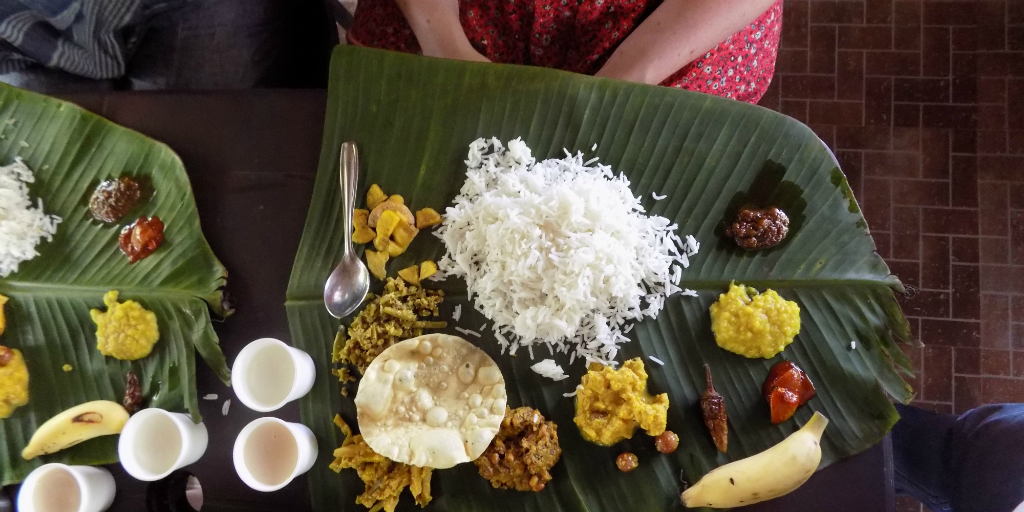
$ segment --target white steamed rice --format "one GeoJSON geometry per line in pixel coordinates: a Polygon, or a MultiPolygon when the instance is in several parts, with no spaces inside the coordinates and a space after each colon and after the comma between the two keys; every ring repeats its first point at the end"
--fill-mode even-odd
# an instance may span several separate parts
{"type": "Polygon", "coordinates": [[[0,277],[6,277],[18,270],[20,263],[35,258],[39,254],[36,247],[42,239],[50,241],[57,230],[57,225],[62,221],[59,217],[45,214],[41,198],[33,206],[27,185],[34,182],[34,173],[17,157],[14,162],[6,166],[0,166],[0,277]]]}
{"type": "MultiPolygon", "coordinates": [[[[692,237],[680,238],[675,232],[677,227],[664,217],[646,215],[638,197],[633,196],[626,178],[606,165],[584,162],[583,153],[537,162],[521,139],[510,140],[507,150],[499,139],[478,139],[469,146],[466,181],[436,233],[445,243],[446,253],[438,265],[445,274],[464,278],[476,309],[493,321],[492,330],[502,349],[514,355],[519,347],[542,343],[582,361],[613,365],[620,344],[629,340],[625,335],[634,321],[658,315],[668,296],[685,291],[678,286],[689,257],[695,255],[700,246],[692,237]]],[[[533,366],[535,371],[557,375],[547,364],[558,366],[549,358],[533,366]],[[537,371],[538,366],[551,372],[537,371]]]]}

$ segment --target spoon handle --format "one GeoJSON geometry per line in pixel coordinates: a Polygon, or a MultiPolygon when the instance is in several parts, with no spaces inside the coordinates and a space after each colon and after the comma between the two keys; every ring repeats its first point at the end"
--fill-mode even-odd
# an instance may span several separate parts
{"type": "Polygon", "coordinates": [[[344,254],[347,255],[355,250],[352,241],[353,223],[353,217],[359,173],[359,162],[357,148],[355,142],[344,142],[341,147],[340,160],[340,184],[342,200],[344,254]]]}

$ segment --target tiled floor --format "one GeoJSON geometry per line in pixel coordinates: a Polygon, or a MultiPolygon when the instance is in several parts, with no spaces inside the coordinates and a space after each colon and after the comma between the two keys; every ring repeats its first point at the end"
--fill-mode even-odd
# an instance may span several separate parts
{"type": "MultiPolygon", "coordinates": [[[[806,122],[833,148],[862,205],[880,251],[892,270],[916,292],[900,301],[923,348],[908,349],[916,370],[917,405],[955,413],[986,402],[1024,402],[1024,1],[872,0],[786,0],[781,48],[775,78],[761,104],[806,122]]],[[[919,510],[914,500],[900,500],[899,511],[919,510]]]]}

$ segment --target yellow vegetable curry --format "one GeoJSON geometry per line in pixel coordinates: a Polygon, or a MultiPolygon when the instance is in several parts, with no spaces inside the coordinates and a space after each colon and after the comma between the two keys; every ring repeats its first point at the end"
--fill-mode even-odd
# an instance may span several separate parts
{"type": "Polygon", "coordinates": [[[131,299],[121,303],[117,301],[119,293],[115,290],[107,292],[104,296],[104,302],[108,310],[104,312],[94,309],[89,312],[97,327],[97,348],[102,354],[122,360],[136,360],[148,356],[159,338],[159,334],[156,315],[131,299]]]}
{"type": "Polygon", "coordinates": [[[647,392],[647,375],[643,363],[638,357],[625,362],[619,371],[608,367],[589,371],[582,377],[581,388],[577,393],[575,422],[584,438],[599,445],[609,446],[631,437],[638,426],[653,436],[660,435],[666,428],[669,400],[667,394],[651,395],[647,392]]]}
{"type": "Polygon", "coordinates": [[[732,283],[728,292],[721,295],[718,301],[711,306],[710,311],[716,342],[721,348],[749,358],[771,358],[784,350],[793,340],[800,330],[800,307],[794,302],[785,300],[771,289],[759,294],[757,290],[740,284],[732,283]]]}
{"type": "Polygon", "coordinates": [[[0,346],[0,419],[9,417],[17,407],[27,404],[29,400],[28,390],[29,378],[27,367],[22,354],[19,350],[0,346]]]}

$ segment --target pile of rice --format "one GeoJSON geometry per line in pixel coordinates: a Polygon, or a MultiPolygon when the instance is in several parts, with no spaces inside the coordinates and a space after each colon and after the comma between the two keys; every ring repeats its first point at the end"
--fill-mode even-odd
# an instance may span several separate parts
{"type": "Polygon", "coordinates": [[[28,184],[35,182],[33,172],[18,158],[12,164],[0,167],[0,277],[6,277],[17,271],[20,263],[37,257],[36,245],[43,239],[50,241],[62,219],[44,213],[41,199],[34,207],[29,195],[28,184]]]}
{"type": "MultiPolygon", "coordinates": [[[[680,238],[675,232],[677,227],[664,217],[646,215],[639,199],[632,194],[628,180],[594,159],[584,162],[583,153],[537,162],[521,139],[510,140],[507,150],[498,139],[476,139],[469,147],[467,179],[436,233],[445,243],[446,253],[438,265],[445,274],[464,278],[476,308],[494,322],[492,329],[503,350],[514,354],[520,347],[543,343],[552,352],[570,353],[570,359],[613,365],[620,344],[625,342],[633,321],[659,315],[667,297],[680,292],[688,296],[696,293],[678,287],[689,256],[695,255],[699,246],[692,237],[680,238]]],[[[559,378],[561,369],[545,362],[537,372],[559,378]]]]}

